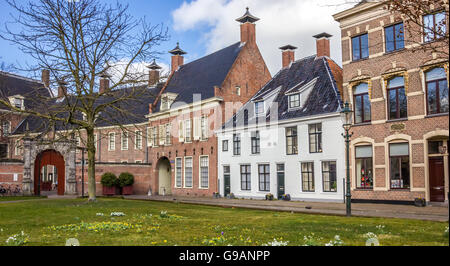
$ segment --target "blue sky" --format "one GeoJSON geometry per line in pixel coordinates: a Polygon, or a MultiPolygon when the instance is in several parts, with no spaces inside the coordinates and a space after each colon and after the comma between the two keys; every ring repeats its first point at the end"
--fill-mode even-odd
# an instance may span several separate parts
{"type": "MultiPolygon", "coordinates": [[[[339,25],[333,20],[332,15],[349,6],[329,7],[330,2],[338,3],[344,0],[204,0],[119,0],[119,2],[129,4],[129,13],[138,18],[146,16],[147,20],[153,23],[163,23],[168,27],[171,38],[157,49],[167,54],[161,57],[160,63],[168,66],[170,62],[170,55],[165,52],[175,47],[177,41],[179,41],[182,49],[188,52],[185,62],[189,62],[209,53],[225,47],[239,41],[239,24],[234,20],[243,14],[247,5],[253,14],[262,19],[257,24],[257,41],[263,56],[273,75],[281,68],[281,53],[277,48],[290,43],[298,47],[296,57],[299,58],[315,54],[315,41],[311,36],[323,32],[333,33],[331,57],[339,63],[341,62],[339,25]]],[[[15,64],[34,63],[29,59],[20,50],[0,38],[0,60],[8,64],[15,64]]],[[[3,29],[5,22],[10,20],[10,13],[14,11],[2,1],[0,11],[0,25],[3,29]]]]}

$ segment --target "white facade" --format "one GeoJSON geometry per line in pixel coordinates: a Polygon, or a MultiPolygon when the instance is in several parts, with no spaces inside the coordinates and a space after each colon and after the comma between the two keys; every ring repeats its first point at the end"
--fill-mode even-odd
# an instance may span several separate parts
{"type": "Polygon", "coordinates": [[[289,194],[292,200],[303,201],[325,201],[344,202],[344,187],[346,170],[345,159],[345,142],[341,134],[343,130],[339,112],[330,114],[279,121],[268,127],[262,124],[257,128],[253,125],[246,127],[240,127],[217,132],[218,140],[218,174],[220,194],[224,196],[224,166],[230,166],[230,192],[238,198],[264,199],[268,193],[274,194],[274,198],[279,197],[277,164],[284,164],[285,194],[289,194]],[[325,192],[323,184],[322,162],[336,162],[336,177],[335,192],[325,192]],[[309,146],[309,124],[322,124],[322,153],[310,153],[309,146]],[[314,168],[314,192],[304,191],[302,185],[302,176],[301,163],[313,162],[314,168]],[[287,155],[286,134],[286,128],[297,127],[298,154],[292,155],[287,155]],[[270,165],[270,191],[260,191],[259,184],[259,173],[258,168],[260,164],[270,165]],[[251,179],[251,190],[241,190],[241,165],[250,165],[251,179]],[[260,134],[260,154],[252,154],[251,133],[258,130],[260,134]],[[240,155],[234,155],[233,148],[233,133],[240,133],[241,147],[240,155]],[[228,151],[223,150],[223,140],[228,141],[228,151]]]}

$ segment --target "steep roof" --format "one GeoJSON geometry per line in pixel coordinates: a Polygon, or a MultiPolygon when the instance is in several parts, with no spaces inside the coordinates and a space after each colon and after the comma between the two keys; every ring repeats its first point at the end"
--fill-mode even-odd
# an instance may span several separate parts
{"type": "MultiPolygon", "coordinates": [[[[170,79],[164,92],[174,93],[178,95],[174,102],[190,104],[193,103],[193,94],[201,94],[201,99],[206,99],[214,97],[214,86],[221,86],[232,67],[243,47],[242,42],[237,42],[237,43],[194,61],[181,66],[173,75],[171,79],[170,79]]],[[[155,113],[160,110],[160,104],[158,103],[155,107],[155,113]]]]}
{"type": "MultiPolygon", "coordinates": [[[[6,99],[9,97],[19,95],[25,97],[24,102],[25,108],[31,108],[38,104],[35,100],[38,95],[42,97],[51,97],[51,92],[46,88],[45,88],[42,82],[17,75],[5,72],[0,72],[0,97],[6,99]]],[[[7,107],[0,105],[0,109],[7,109],[7,107]]]]}
{"type": "Polygon", "coordinates": [[[342,104],[340,93],[336,81],[340,78],[334,76],[333,72],[330,67],[330,59],[327,57],[318,57],[314,55],[293,62],[290,67],[283,68],[259,91],[241,108],[233,118],[226,122],[225,128],[233,128],[233,121],[239,126],[244,124],[244,112],[248,112],[248,125],[256,123],[256,118],[254,108],[254,102],[265,100],[265,116],[258,118],[267,120],[278,118],[279,121],[291,119],[339,112],[342,104]],[[288,105],[288,95],[292,93],[300,93],[310,91],[301,97],[308,96],[302,99],[303,103],[299,109],[289,110],[288,105]],[[277,117],[271,117],[270,111],[276,110],[278,113],[277,117]]]}

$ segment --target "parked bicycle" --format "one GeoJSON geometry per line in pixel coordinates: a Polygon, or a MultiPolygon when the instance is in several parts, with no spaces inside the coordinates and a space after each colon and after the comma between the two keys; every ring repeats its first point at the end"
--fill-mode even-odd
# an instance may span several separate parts
{"type": "Polygon", "coordinates": [[[0,185],[0,194],[2,197],[5,196],[5,195],[7,192],[6,188],[3,187],[3,185],[0,185]]]}

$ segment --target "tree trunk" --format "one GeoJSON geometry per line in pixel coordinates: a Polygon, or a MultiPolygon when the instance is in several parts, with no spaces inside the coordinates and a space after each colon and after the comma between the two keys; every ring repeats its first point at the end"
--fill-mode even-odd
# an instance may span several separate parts
{"type": "Polygon", "coordinates": [[[88,129],[87,132],[87,141],[88,163],[88,191],[89,201],[92,202],[96,201],[96,190],[95,169],[95,156],[96,150],[94,138],[94,130],[92,129],[88,129]]]}

